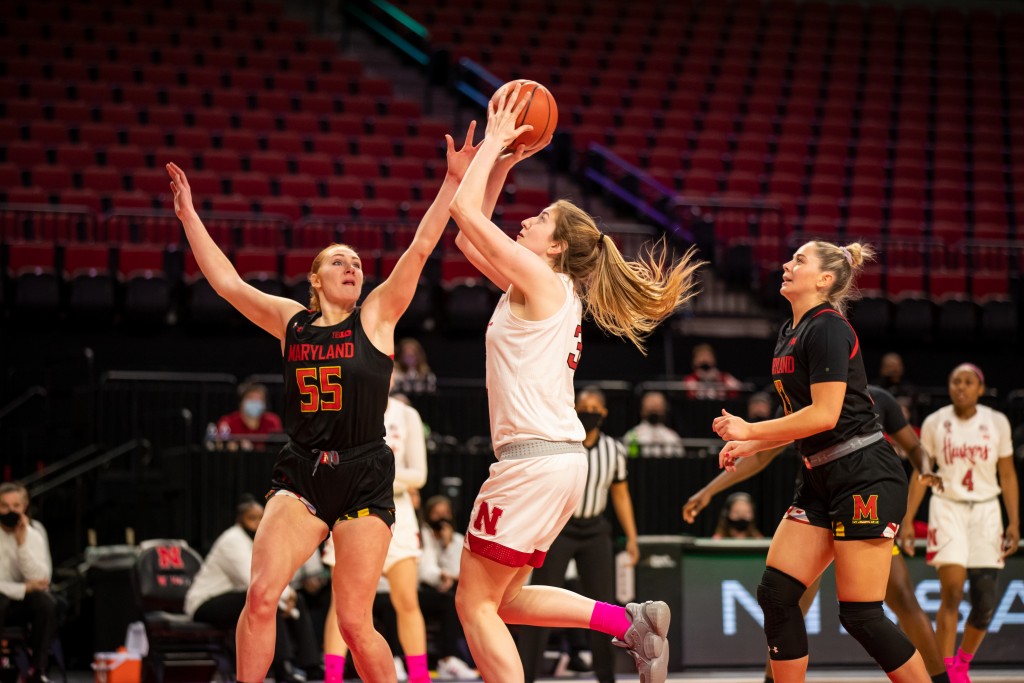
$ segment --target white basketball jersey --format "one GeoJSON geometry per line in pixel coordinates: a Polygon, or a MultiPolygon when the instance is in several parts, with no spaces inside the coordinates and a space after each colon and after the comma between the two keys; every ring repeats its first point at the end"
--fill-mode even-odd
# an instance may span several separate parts
{"type": "Polygon", "coordinates": [[[501,296],[489,323],[486,334],[486,376],[493,448],[497,449],[511,443],[532,439],[581,442],[586,434],[575,412],[573,377],[582,347],[581,330],[582,304],[568,275],[558,274],[566,293],[564,304],[555,314],[544,320],[534,321],[523,320],[512,313],[510,305],[511,288],[501,296]]]}
{"type": "Polygon", "coordinates": [[[1002,457],[1011,457],[1013,453],[1009,421],[1005,415],[986,406],[978,405],[976,414],[965,421],[957,417],[951,404],[928,416],[922,425],[921,442],[938,464],[938,472],[943,481],[944,492],[935,494],[955,501],[982,501],[994,498],[1000,494],[997,472],[997,460],[1002,457]]]}

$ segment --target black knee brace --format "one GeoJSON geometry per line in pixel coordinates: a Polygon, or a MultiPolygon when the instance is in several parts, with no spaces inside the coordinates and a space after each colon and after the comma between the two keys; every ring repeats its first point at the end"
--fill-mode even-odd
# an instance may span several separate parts
{"type": "Polygon", "coordinates": [[[897,669],[908,661],[915,654],[915,647],[901,630],[884,615],[881,601],[875,602],[840,602],[840,622],[850,635],[854,637],[887,674],[897,669]]]}
{"type": "Polygon", "coordinates": [[[969,582],[969,598],[971,606],[971,611],[966,622],[978,630],[985,631],[990,623],[996,609],[997,597],[997,568],[974,568],[967,571],[969,582]]]}
{"type": "Polygon", "coordinates": [[[806,590],[806,586],[792,576],[767,566],[756,592],[758,602],[764,613],[764,630],[768,644],[769,657],[774,660],[787,660],[798,659],[808,654],[808,646],[806,628],[798,602],[806,590]]]}

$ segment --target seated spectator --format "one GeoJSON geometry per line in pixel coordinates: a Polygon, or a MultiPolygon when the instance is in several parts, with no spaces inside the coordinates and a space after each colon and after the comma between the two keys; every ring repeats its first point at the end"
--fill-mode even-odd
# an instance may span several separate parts
{"type": "Polygon", "coordinates": [[[239,410],[225,415],[218,420],[216,428],[216,441],[225,443],[228,450],[242,449],[246,451],[266,449],[262,437],[282,432],[282,421],[278,415],[267,410],[267,387],[258,383],[245,383],[239,389],[240,400],[239,410]],[[244,437],[255,437],[250,440],[244,437]]]}
{"type": "Polygon", "coordinates": [[[699,344],[693,348],[692,363],[692,373],[683,378],[683,387],[687,392],[687,397],[691,399],[708,400],[723,400],[736,397],[742,388],[742,383],[736,378],[727,372],[718,369],[714,349],[710,344],[699,344]]]}
{"type": "Polygon", "coordinates": [[[412,338],[405,338],[398,342],[395,357],[394,384],[393,392],[412,394],[431,393],[436,391],[437,378],[427,363],[425,351],[420,343],[412,338]]]}
{"type": "Polygon", "coordinates": [[[28,518],[27,513],[29,500],[27,489],[20,484],[8,482],[0,484],[0,628],[11,625],[30,626],[28,644],[32,653],[29,681],[35,683],[46,680],[50,648],[57,631],[57,601],[49,591],[50,580],[52,575],[52,564],[46,536],[41,524],[28,518]]]}
{"type": "Polygon", "coordinates": [[[641,407],[640,412],[641,422],[627,432],[624,438],[630,449],[637,446],[654,451],[669,449],[682,448],[682,441],[681,436],[666,424],[669,420],[669,406],[664,393],[652,391],[644,394],[641,400],[641,407]]]}
{"type": "Polygon", "coordinates": [[[913,386],[905,382],[904,375],[905,370],[903,359],[898,353],[890,352],[883,356],[880,363],[879,376],[870,383],[886,390],[895,397],[913,397],[915,390],[913,386]]]}
{"type": "Polygon", "coordinates": [[[774,411],[771,395],[760,391],[752,394],[748,400],[747,409],[747,422],[756,422],[771,419],[774,411]]]}
{"type": "MultiPolygon", "coordinates": [[[[235,524],[220,535],[212,546],[186,595],[184,607],[186,613],[196,621],[206,623],[228,630],[234,630],[244,607],[251,576],[253,541],[264,512],[264,507],[251,497],[238,504],[235,524]]],[[[274,678],[279,683],[299,683],[305,679],[292,664],[292,644],[297,649],[294,658],[301,667],[315,669],[319,667],[319,653],[313,633],[313,627],[303,599],[291,586],[287,586],[281,596],[276,621],[276,647],[272,665],[274,678]]]]}
{"type": "Polygon", "coordinates": [[[726,539],[758,539],[764,537],[755,525],[755,514],[753,500],[749,494],[742,492],[737,492],[728,496],[724,504],[715,530],[711,539],[721,540],[726,539]]]}
{"type": "Polygon", "coordinates": [[[462,628],[455,607],[455,593],[460,570],[460,565],[464,536],[455,530],[454,516],[450,499],[442,495],[435,495],[427,500],[423,510],[423,522],[421,526],[422,553],[419,564],[420,589],[419,593],[420,607],[425,617],[439,619],[441,623],[440,656],[437,663],[437,678],[466,680],[480,678],[462,658],[470,658],[462,628]]]}

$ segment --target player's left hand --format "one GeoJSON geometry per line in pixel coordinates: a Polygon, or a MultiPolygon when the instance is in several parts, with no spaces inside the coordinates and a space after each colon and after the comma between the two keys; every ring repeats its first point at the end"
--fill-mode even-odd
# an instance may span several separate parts
{"type": "Polygon", "coordinates": [[[553,138],[553,132],[540,144],[527,151],[525,144],[520,144],[513,150],[507,150],[499,156],[495,163],[495,167],[501,167],[510,168],[521,161],[527,159],[543,149],[549,144],[553,138]]]}
{"type": "Polygon", "coordinates": [[[941,477],[933,473],[922,473],[918,475],[918,481],[925,486],[932,488],[933,491],[942,493],[944,490],[944,486],[941,477]]]}
{"type": "Polygon", "coordinates": [[[1007,525],[1004,533],[1003,556],[1006,557],[1013,554],[1018,550],[1020,539],[1020,535],[1019,526],[1010,524],[1012,525],[1007,525]]]}
{"type": "Polygon", "coordinates": [[[474,145],[473,140],[477,121],[473,120],[469,124],[465,140],[461,149],[456,150],[453,138],[449,133],[445,135],[447,147],[447,174],[457,181],[461,181],[470,163],[473,159],[482,142],[474,145]]]}
{"type": "Polygon", "coordinates": [[[729,413],[724,408],[721,416],[716,418],[713,422],[713,429],[720,438],[726,441],[746,441],[751,438],[750,431],[750,424],[743,419],[729,413]]]}

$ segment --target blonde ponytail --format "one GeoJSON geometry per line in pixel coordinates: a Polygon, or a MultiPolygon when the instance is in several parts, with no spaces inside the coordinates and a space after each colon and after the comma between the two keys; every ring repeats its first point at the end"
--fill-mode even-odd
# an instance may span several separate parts
{"type": "Polygon", "coordinates": [[[556,210],[554,240],[563,244],[563,250],[554,268],[571,276],[587,313],[602,330],[629,339],[641,352],[645,353],[644,339],[666,318],[697,294],[696,271],[704,262],[696,259],[695,249],[691,247],[681,259],[667,266],[667,245],[663,239],[654,246],[648,245],[646,253],[640,260],[627,261],[609,236],[601,232],[588,214],[569,202],[562,200],[553,204],[556,210]]]}

